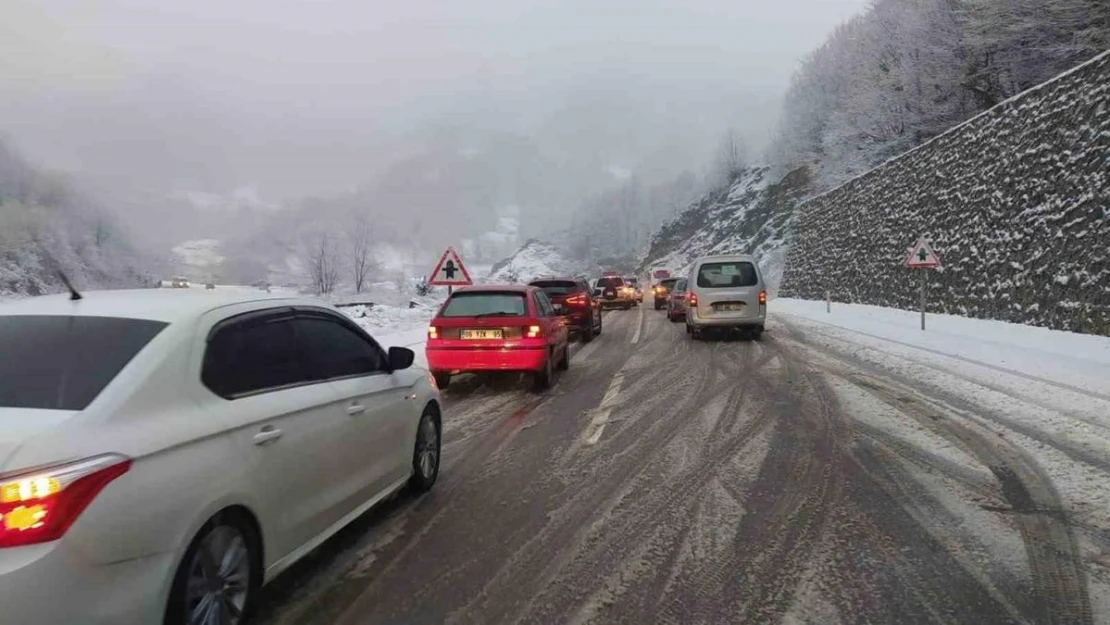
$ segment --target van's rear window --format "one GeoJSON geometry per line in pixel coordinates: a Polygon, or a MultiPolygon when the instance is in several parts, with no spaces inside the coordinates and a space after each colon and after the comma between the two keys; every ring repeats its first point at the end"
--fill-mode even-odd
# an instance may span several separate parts
{"type": "Polygon", "coordinates": [[[440,314],[443,317],[472,317],[495,316],[523,316],[527,313],[524,293],[506,292],[481,292],[479,293],[460,293],[452,296],[440,314]]]}
{"type": "Polygon", "coordinates": [[[755,266],[751,262],[741,261],[728,261],[726,262],[715,262],[702,264],[698,271],[697,286],[701,288],[721,288],[754,286],[758,284],[758,277],[755,266]]]}
{"type": "Polygon", "coordinates": [[[168,324],[149,320],[92,316],[0,315],[0,408],[84,410],[132,358],[168,324]]]}
{"type": "Polygon", "coordinates": [[[598,280],[597,284],[597,288],[616,288],[623,287],[625,283],[623,279],[619,277],[603,277],[598,280]]]}

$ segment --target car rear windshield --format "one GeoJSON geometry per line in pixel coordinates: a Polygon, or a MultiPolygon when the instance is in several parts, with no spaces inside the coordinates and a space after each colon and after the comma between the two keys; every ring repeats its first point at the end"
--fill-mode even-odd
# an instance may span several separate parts
{"type": "Polygon", "coordinates": [[[441,317],[471,317],[494,316],[526,316],[526,306],[524,294],[516,292],[481,292],[479,293],[460,293],[452,296],[441,313],[441,317]]]}
{"type": "Polygon", "coordinates": [[[85,409],[131,359],[168,324],[155,321],[124,318],[81,316],[13,315],[0,317],[0,408],[16,408],[78,410],[85,409]]]}
{"type": "Polygon", "coordinates": [[[574,281],[558,280],[542,280],[529,283],[540,288],[550,296],[557,296],[570,294],[581,290],[578,284],[574,281]]]}
{"type": "Polygon", "coordinates": [[[666,289],[671,290],[673,289],[677,279],[665,279],[660,282],[660,286],[666,289]]]}
{"type": "Polygon", "coordinates": [[[758,284],[758,277],[755,266],[750,262],[742,261],[708,262],[700,266],[697,278],[697,286],[701,288],[721,288],[754,286],[758,284]]]}
{"type": "Polygon", "coordinates": [[[687,283],[686,279],[678,279],[675,283],[672,291],[681,293],[686,290],[687,283]]]}
{"type": "Polygon", "coordinates": [[[598,280],[597,288],[601,289],[608,288],[618,288],[624,286],[624,280],[619,277],[603,277],[598,280]]]}

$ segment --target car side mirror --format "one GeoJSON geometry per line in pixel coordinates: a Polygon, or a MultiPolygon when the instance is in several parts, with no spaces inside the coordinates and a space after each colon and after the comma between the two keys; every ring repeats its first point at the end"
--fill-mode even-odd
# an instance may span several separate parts
{"type": "Polygon", "coordinates": [[[389,348],[388,353],[389,364],[391,371],[403,370],[412,366],[414,361],[415,355],[413,350],[403,347],[394,346],[389,348]]]}

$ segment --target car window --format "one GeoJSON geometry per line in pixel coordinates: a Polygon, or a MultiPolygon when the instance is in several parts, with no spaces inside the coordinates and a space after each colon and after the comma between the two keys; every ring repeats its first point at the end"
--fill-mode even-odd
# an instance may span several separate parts
{"type": "Polygon", "coordinates": [[[576,292],[582,288],[579,284],[573,281],[542,280],[540,281],[534,281],[529,284],[540,288],[548,295],[565,295],[576,292]]]}
{"type": "Polygon", "coordinates": [[[157,321],[110,317],[75,316],[12,315],[0,317],[0,408],[16,408],[82,410],[87,407],[135,355],[153,339],[168,324],[157,321]]]}
{"type": "Polygon", "coordinates": [[[665,279],[660,282],[661,286],[669,290],[673,289],[677,281],[676,279],[665,279]]]}
{"type": "Polygon", "coordinates": [[[444,307],[439,316],[446,317],[505,316],[526,316],[526,308],[524,294],[515,292],[466,292],[453,295],[444,307]]]}
{"type": "Polygon", "coordinates": [[[618,277],[604,277],[599,279],[597,284],[599,289],[610,288],[618,288],[624,286],[624,282],[622,278],[618,277]]]}
{"type": "Polygon", "coordinates": [[[704,263],[699,267],[697,277],[697,287],[702,288],[718,288],[754,286],[758,284],[758,277],[755,266],[751,262],[743,261],[724,261],[718,262],[704,263]]]}
{"type": "Polygon", "coordinates": [[[307,362],[313,378],[319,380],[371,374],[388,371],[387,363],[381,349],[369,339],[341,322],[322,316],[297,317],[293,322],[297,346],[307,362]]]}
{"type": "Polygon", "coordinates": [[[542,291],[535,292],[535,301],[537,308],[537,310],[541,316],[548,317],[554,316],[554,309],[550,302],[550,301],[546,294],[542,291]]]}
{"type": "Polygon", "coordinates": [[[245,395],[315,381],[302,355],[297,351],[291,318],[287,313],[259,319],[255,317],[239,323],[231,323],[217,329],[208,342],[201,375],[203,384],[219,396],[230,400],[245,395]]]}
{"type": "Polygon", "coordinates": [[[686,279],[678,279],[674,285],[673,292],[680,293],[685,292],[687,283],[686,279]]]}

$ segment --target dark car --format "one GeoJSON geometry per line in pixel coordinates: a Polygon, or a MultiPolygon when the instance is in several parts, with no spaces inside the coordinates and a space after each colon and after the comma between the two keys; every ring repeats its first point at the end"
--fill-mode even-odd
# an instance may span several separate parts
{"type": "Polygon", "coordinates": [[[659,310],[667,307],[670,294],[678,278],[664,278],[653,288],[654,302],[654,309],[659,310]]]}
{"type": "Polygon", "coordinates": [[[687,291],[687,280],[684,278],[679,278],[675,282],[671,291],[668,297],[667,306],[667,314],[668,320],[675,323],[684,320],[686,315],[687,291]]]}
{"type": "Polygon", "coordinates": [[[599,298],[602,308],[614,308],[618,307],[627,310],[634,305],[634,289],[626,284],[625,280],[618,275],[606,275],[598,279],[595,296],[599,298]]]}
{"type": "Polygon", "coordinates": [[[602,317],[600,303],[595,299],[587,282],[581,278],[545,278],[533,280],[529,285],[537,287],[544,291],[561,316],[566,319],[568,328],[584,342],[589,342],[602,331],[602,317]]]}

